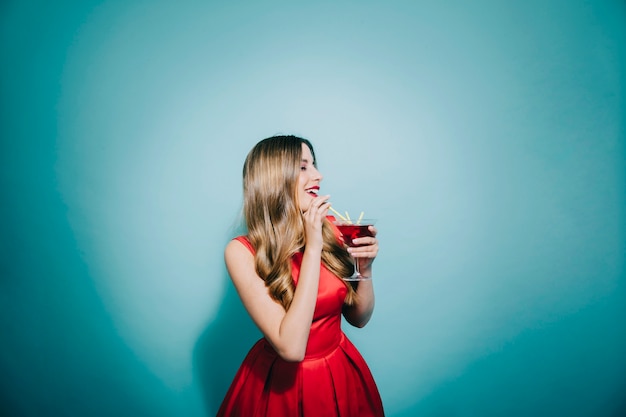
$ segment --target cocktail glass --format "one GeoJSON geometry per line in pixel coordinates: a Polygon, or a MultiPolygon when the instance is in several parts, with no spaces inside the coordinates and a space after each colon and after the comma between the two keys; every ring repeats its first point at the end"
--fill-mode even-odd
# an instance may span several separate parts
{"type": "MultiPolygon", "coordinates": [[[[372,232],[369,230],[369,226],[373,226],[375,223],[375,219],[363,219],[356,221],[336,220],[333,222],[342,234],[342,237],[345,244],[350,247],[355,247],[360,246],[353,243],[353,240],[360,237],[373,236],[372,232]]],[[[353,274],[349,277],[342,278],[347,281],[358,281],[371,279],[371,277],[364,276],[359,272],[358,263],[358,259],[353,257],[354,265],[354,269],[353,274]]]]}

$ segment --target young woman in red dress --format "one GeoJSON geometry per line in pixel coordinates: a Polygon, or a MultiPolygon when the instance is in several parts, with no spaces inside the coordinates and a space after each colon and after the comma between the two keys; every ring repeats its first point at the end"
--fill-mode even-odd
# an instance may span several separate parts
{"type": "Polygon", "coordinates": [[[361,274],[372,277],[372,263],[378,252],[377,231],[371,226],[372,237],[364,237],[354,241],[361,246],[347,249],[343,244],[338,231],[329,219],[329,196],[317,194],[322,176],[318,170],[312,145],[308,140],[293,136],[276,136],[260,141],[248,154],[243,168],[244,206],[247,234],[233,239],[225,248],[225,262],[232,281],[247,311],[264,336],[250,350],[234,378],[218,412],[218,416],[270,417],[363,417],[384,415],[381,399],[370,370],[361,355],[341,330],[341,316],[353,326],[362,327],[370,320],[374,307],[374,293],[372,279],[351,284],[340,279],[353,273],[352,256],[358,260],[361,274]]]}

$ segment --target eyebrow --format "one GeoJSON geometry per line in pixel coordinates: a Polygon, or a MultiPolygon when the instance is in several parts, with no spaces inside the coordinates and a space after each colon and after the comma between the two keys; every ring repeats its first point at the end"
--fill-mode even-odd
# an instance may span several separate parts
{"type": "Polygon", "coordinates": [[[310,162],[314,167],[318,167],[316,165],[316,163],[314,159],[311,163],[307,158],[302,158],[301,161],[301,163],[309,164],[310,162]]]}

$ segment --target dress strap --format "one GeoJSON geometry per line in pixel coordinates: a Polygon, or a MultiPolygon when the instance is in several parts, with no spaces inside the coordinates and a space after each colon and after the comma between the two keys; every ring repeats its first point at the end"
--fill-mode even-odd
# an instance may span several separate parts
{"type": "Polygon", "coordinates": [[[247,236],[242,235],[234,238],[233,240],[237,240],[238,241],[248,248],[248,249],[253,255],[255,254],[255,250],[252,245],[250,241],[248,240],[247,236]]]}
{"type": "Polygon", "coordinates": [[[338,241],[342,244],[343,244],[343,240],[342,235],[338,228],[334,223],[336,219],[335,217],[331,215],[327,215],[326,217],[329,222],[332,229],[338,241]]]}

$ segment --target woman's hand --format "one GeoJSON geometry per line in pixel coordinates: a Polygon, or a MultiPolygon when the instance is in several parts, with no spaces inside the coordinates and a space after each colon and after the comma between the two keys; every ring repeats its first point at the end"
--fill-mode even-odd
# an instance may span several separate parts
{"type": "Polygon", "coordinates": [[[353,244],[357,246],[347,248],[349,252],[359,263],[359,271],[366,276],[371,277],[371,266],[378,253],[379,248],[378,241],[376,238],[377,230],[374,226],[369,226],[368,229],[371,232],[372,236],[357,238],[353,239],[353,244]]]}
{"type": "MultiPolygon", "coordinates": [[[[358,295],[356,304],[344,307],[343,314],[347,321],[354,326],[358,327],[362,327],[366,325],[370,319],[374,309],[375,300],[373,286],[373,280],[358,281],[357,292],[358,295]]],[[[378,241],[376,238],[377,230],[374,226],[369,226],[368,229],[373,236],[358,238],[353,239],[353,243],[358,246],[348,248],[349,253],[354,257],[359,266],[359,270],[362,275],[366,277],[372,278],[372,264],[378,253],[379,248],[378,241]]]]}
{"type": "Polygon", "coordinates": [[[306,247],[309,248],[317,248],[321,250],[323,246],[322,231],[322,224],[327,215],[330,204],[327,200],[331,197],[328,195],[323,196],[319,196],[313,199],[306,210],[303,213],[303,218],[305,231],[306,247]]]}

